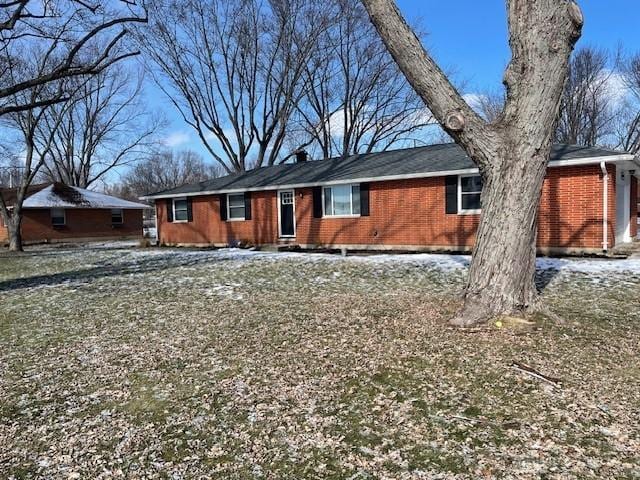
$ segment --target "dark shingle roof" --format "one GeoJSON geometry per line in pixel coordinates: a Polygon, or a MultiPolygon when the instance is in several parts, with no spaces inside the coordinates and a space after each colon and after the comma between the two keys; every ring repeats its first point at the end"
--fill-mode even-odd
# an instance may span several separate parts
{"type": "MultiPolygon", "coordinates": [[[[354,155],[349,157],[263,167],[243,173],[231,175],[150,194],[149,197],[162,196],[171,196],[209,192],[239,191],[251,189],[265,189],[269,187],[310,185],[353,180],[372,179],[394,176],[431,174],[439,172],[452,172],[475,168],[475,165],[459,145],[450,143],[359,155],[354,155]]],[[[622,155],[624,153],[605,149],[564,145],[555,145],[552,150],[551,161],[622,155]]]]}

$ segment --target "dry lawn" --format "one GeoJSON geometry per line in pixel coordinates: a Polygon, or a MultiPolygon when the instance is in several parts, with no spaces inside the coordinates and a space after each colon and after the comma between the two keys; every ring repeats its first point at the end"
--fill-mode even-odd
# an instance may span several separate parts
{"type": "Polygon", "coordinates": [[[640,272],[590,269],[586,272],[544,270],[539,279],[548,303],[569,321],[564,327],[539,318],[534,325],[502,326],[464,331],[448,328],[445,321],[455,309],[466,270],[461,257],[448,257],[449,269],[424,257],[385,260],[306,255],[247,254],[242,252],[120,248],[38,249],[15,258],[0,253],[0,478],[263,478],[268,479],[601,478],[640,478],[640,272]],[[558,388],[510,368],[516,360],[563,381],[558,388]]]}

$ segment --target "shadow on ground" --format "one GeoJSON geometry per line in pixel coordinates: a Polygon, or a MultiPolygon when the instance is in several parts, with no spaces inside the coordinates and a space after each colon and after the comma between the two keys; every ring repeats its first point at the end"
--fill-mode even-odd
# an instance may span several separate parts
{"type": "Polygon", "coordinates": [[[85,283],[102,278],[153,272],[158,273],[175,268],[194,266],[201,263],[218,263],[230,261],[232,258],[177,255],[168,251],[166,254],[160,254],[131,261],[108,261],[98,262],[89,268],[74,270],[53,274],[39,275],[9,280],[0,282],[0,292],[4,292],[46,286],[54,286],[69,283],[85,283]]]}

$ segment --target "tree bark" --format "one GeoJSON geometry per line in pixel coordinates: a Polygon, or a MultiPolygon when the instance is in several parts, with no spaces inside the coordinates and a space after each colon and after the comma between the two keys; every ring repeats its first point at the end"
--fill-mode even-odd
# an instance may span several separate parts
{"type": "Polygon", "coordinates": [[[508,155],[501,162],[506,168],[492,168],[485,174],[482,196],[482,216],[476,236],[475,246],[464,296],[464,307],[450,323],[460,326],[471,326],[498,315],[519,315],[535,306],[537,302],[537,292],[534,281],[536,257],[537,219],[542,188],[547,166],[546,158],[525,152],[517,154],[518,158],[531,158],[525,172],[522,163],[508,163],[513,154],[504,149],[502,153],[508,155]]]}
{"type": "Polygon", "coordinates": [[[23,244],[21,230],[21,215],[12,215],[7,225],[7,229],[9,240],[9,251],[14,252],[23,252],[23,244]]]}
{"type": "Polygon", "coordinates": [[[415,90],[423,99],[445,131],[460,145],[478,166],[484,184],[481,199],[482,212],[461,311],[451,322],[456,325],[469,326],[484,322],[496,316],[520,314],[537,306],[537,294],[534,282],[538,212],[543,183],[549,159],[571,52],[580,35],[583,22],[582,14],[577,4],[570,0],[506,0],[512,58],[505,72],[506,99],[504,108],[493,122],[488,123],[471,109],[423,47],[419,40],[406,23],[392,0],[362,0],[375,26],[393,57],[415,90]]]}

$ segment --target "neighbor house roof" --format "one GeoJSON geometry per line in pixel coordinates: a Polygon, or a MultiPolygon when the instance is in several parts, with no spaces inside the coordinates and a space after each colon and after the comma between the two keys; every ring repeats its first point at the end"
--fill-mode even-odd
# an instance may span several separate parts
{"type": "Polygon", "coordinates": [[[59,183],[55,183],[49,185],[33,194],[26,199],[23,204],[23,208],[83,208],[106,209],[114,208],[121,209],[141,209],[148,208],[148,205],[129,201],[101,193],[76,187],[69,186],[59,183]]]}
{"type": "MultiPolygon", "coordinates": [[[[17,188],[0,188],[0,194],[8,207],[12,207],[15,203],[17,196],[17,188]]],[[[26,198],[45,188],[51,184],[48,183],[41,184],[34,184],[27,187],[26,198]]]]}
{"type": "MultiPolygon", "coordinates": [[[[476,172],[477,168],[461,147],[453,143],[444,144],[356,155],[348,157],[271,166],[188,185],[147,195],[143,199],[169,198],[173,197],[264,190],[357,182],[429,177],[476,172]]],[[[551,166],[590,163],[594,163],[604,160],[633,160],[633,156],[621,152],[598,148],[563,145],[554,145],[551,154],[551,166]]]]}

